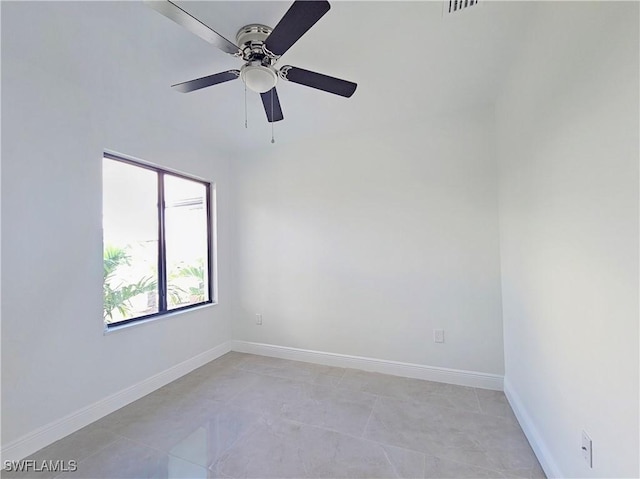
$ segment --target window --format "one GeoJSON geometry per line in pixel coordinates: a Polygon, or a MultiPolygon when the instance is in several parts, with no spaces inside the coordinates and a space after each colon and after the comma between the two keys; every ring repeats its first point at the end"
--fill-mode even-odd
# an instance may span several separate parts
{"type": "Polygon", "coordinates": [[[103,158],[103,249],[104,275],[103,288],[104,300],[103,316],[107,327],[128,323],[212,302],[211,265],[211,229],[210,184],[193,178],[111,155],[106,153],[103,158]]]}

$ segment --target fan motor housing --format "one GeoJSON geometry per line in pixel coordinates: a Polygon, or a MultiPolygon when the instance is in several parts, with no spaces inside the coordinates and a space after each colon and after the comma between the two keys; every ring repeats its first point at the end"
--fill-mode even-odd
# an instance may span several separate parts
{"type": "Polygon", "coordinates": [[[237,44],[242,47],[245,43],[254,41],[259,42],[264,42],[269,35],[272,31],[272,28],[261,24],[251,24],[243,27],[237,32],[236,37],[237,44]]]}
{"type": "Polygon", "coordinates": [[[251,24],[243,27],[236,33],[236,42],[242,52],[242,56],[245,61],[261,60],[263,64],[271,65],[271,60],[265,53],[263,47],[266,39],[272,31],[272,28],[261,24],[251,24]]]}

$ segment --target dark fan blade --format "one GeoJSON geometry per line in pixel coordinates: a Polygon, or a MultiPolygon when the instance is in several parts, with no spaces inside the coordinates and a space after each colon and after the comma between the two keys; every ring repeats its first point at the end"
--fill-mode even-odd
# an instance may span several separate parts
{"type": "Polygon", "coordinates": [[[355,83],[314,72],[291,66],[285,66],[280,69],[284,79],[303,85],[345,97],[351,97],[357,88],[357,84],[355,83]]]}
{"type": "Polygon", "coordinates": [[[269,91],[261,94],[262,101],[264,106],[268,121],[271,122],[275,122],[283,120],[283,115],[277,93],[275,86],[269,91]]]}
{"type": "Polygon", "coordinates": [[[153,9],[182,26],[191,32],[217,47],[225,52],[233,55],[239,52],[239,48],[234,44],[191,15],[180,7],[168,0],[144,0],[144,3],[153,9]]]}
{"type": "Polygon", "coordinates": [[[239,78],[240,73],[239,70],[231,70],[229,71],[223,72],[193,80],[173,85],[172,88],[184,93],[185,93],[200,89],[239,78]]]}
{"type": "Polygon", "coordinates": [[[331,5],[326,1],[311,1],[297,0],[291,6],[266,40],[265,45],[266,49],[278,56],[282,55],[320,19],[323,15],[329,11],[331,5]]]}

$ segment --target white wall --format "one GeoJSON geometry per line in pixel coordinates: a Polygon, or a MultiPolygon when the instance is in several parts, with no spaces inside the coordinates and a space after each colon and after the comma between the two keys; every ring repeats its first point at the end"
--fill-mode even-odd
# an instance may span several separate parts
{"type": "Polygon", "coordinates": [[[505,385],[516,406],[531,419],[530,427],[549,473],[569,477],[639,477],[638,410],[638,251],[639,67],[638,2],[548,2],[540,5],[523,48],[497,106],[497,129],[500,154],[500,228],[505,346],[505,385]],[[593,470],[586,467],[581,456],[581,430],[587,430],[593,441],[593,470]]]}
{"type": "Polygon", "coordinates": [[[229,199],[227,158],[215,150],[214,140],[191,136],[169,102],[145,83],[154,63],[146,59],[143,43],[151,40],[128,37],[111,15],[125,19],[132,4],[2,2],[2,326],[2,447],[45,425],[208,350],[230,339],[229,302],[222,298],[219,305],[103,335],[102,304],[101,160],[104,147],[211,180],[218,186],[219,297],[229,297],[229,199]],[[79,21],[78,12],[94,17],[94,22],[79,21]]]}
{"type": "Polygon", "coordinates": [[[235,222],[233,288],[233,339],[443,367],[499,374],[503,372],[497,209],[497,173],[493,148],[493,109],[461,113],[445,119],[365,132],[355,137],[317,139],[293,144],[268,145],[233,162],[235,222]],[[433,328],[445,329],[445,344],[433,344],[433,328]],[[263,326],[255,325],[255,313],[263,314],[263,326]]]}

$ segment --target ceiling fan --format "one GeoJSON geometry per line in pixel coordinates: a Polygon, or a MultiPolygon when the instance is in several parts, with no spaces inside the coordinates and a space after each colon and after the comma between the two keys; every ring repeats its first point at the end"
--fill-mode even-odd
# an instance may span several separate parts
{"type": "Polygon", "coordinates": [[[168,0],[145,0],[145,4],[227,53],[245,62],[239,70],[231,70],[172,85],[175,90],[186,93],[240,78],[250,90],[260,93],[268,121],[275,122],[283,119],[282,111],[275,86],[279,79],[303,85],[345,97],[352,97],[358,84],[289,65],[276,68],[275,64],[285,52],[309,30],[331,7],[327,1],[314,1],[296,0],[274,28],[259,24],[249,24],[239,29],[236,36],[236,45],[228,40],[175,4],[168,0]]]}

